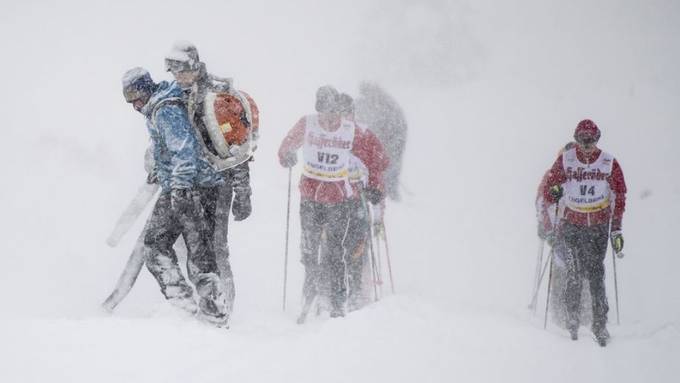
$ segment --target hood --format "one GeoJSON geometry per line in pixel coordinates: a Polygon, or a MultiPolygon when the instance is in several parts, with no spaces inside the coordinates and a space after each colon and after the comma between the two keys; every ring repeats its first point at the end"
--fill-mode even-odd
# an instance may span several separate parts
{"type": "Polygon", "coordinates": [[[162,101],[169,98],[183,98],[183,92],[181,87],[174,81],[169,83],[166,81],[161,81],[158,85],[157,89],[152,95],[146,105],[142,108],[142,112],[146,117],[150,118],[152,113],[155,109],[158,104],[162,101]]]}

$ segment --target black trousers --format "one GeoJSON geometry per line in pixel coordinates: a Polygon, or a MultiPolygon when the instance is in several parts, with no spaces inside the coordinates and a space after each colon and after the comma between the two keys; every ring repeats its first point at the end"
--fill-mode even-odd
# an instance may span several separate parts
{"type": "Polygon", "coordinates": [[[169,191],[162,193],[155,205],[146,227],[145,244],[149,248],[146,261],[147,267],[157,280],[164,295],[169,299],[179,299],[191,297],[192,292],[182,275],[173,246],[179,235],[183,236],[187,249],[187,269],[189,278],[194,285],[201,299],[199,306],[209,315],[222,315],[224,304],[216,301],[219,297],[223,300],[224,288],[220,280],[213,243],[214,239],[215,219],[218,187],[211,188],[198,188],[189,205],[181,212],[173,210],[169,191]]]}
{"type": "Polygon", "coordinates": [[[230,255],[228,243],[228,229],[230,212],[233,194],[233,188],[228,182],[223,185],[218,187],[217,192],[215,214],[211,223],[214,229],[213,240],[213,245],[219,274],[224,284],[227,302],[227,313],[230,315],[232,311],[235,298],[235,286],[233,278],[233,273],[230,264],[229,255],[230,255]]]}
{"type": "Polygon", "coordinates": [[[301,201],[300,209],[302,232],[301,250],[302,256],[301,261],[305,267],[305,279],[303,287],[303,294],[306,302],[310,302],[319,293],[325,283],[328,285],[330,302],[334,309],[342,309],[346,300],[347,291],[345,278],[347,249],[346,251],[345,244],[349,229],[350,212],[352,208],[352,201],[347,201],[335,204],[326,204],[310,201],[301,201]],[[320,248],[322,237],[325,241],[325,255],[321,257],[320,248]]]}
{"type": "Polygon", "coordinates": [[[363,267],[368,256],[369,242],[369,224],[368,207],[361,201],[357,201],[351,205],[349,228],[345,246],[347,250],[347,265],[348,269],[347,274],[349,291],[348,296],[350,300],[350,304],[356,304],[361,296],[363,267]]]}
{"type": "Polygon", "coordinates": [[[577,328],[579,323],[582,283],[582,278],[587,278],[590,288],[593,316],[593,329],[605,328],[607,322],[608,306],[604,281],[605,275],[604,259],[606,254],[608,239],[608,224],[589,226],[580,226],[565,222],[560,229],[565,251],[565,258],[567,269],[567,279],[565,295],[565,302],[567,309],[567,327],[572,328],[577,328]]]}

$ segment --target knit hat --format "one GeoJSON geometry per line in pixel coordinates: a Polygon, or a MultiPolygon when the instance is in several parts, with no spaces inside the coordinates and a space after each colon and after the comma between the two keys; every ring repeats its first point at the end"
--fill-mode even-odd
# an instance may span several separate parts
{"type": "Polygon", "coordinates": [[[595,123],[592,120],[587,119],[580,121],[576,128],[574,135],[575,141],[582,144],[585,143],[593,143],[598,141],[600,137],[601,133],[599,129],[595,123]]]}
{"type": "Polygon", "coordinates": [[[132,102],[140,98],[151,95],[155,90],[157,86],[153,81],[149,73],[146,69],[140,67],[136,67],[125,72],[122,79],[123,93],[127,102],[132,102]]]}

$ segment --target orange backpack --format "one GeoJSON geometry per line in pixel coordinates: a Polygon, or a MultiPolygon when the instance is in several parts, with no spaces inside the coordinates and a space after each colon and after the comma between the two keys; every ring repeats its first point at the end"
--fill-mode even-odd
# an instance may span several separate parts
{"type": "Polygon", "coordinates": [[[207,152],[208,158],[218,170],[229,168],[250,158],[257,147],[257,140],[259,136],[259,109],[251,96],[244,91],[214,92],[206,93],[204,107],[204,121],[212,144],[217,155],[207,152]]]}
{"type": "Polygon", "coordinates": [[[216,95],[213,105],[214,111],[218,126],[226,141],[230,145],[241,145],[248,140],[249,130],[256,138],[259,127],[259,111],[256,104],[250,95],[243,91],[238,91],[246,100],[250,109],[250,121],[248,121],[248,116],[240,99],[232,94],[224,93],[220,93],[216,95]]]}

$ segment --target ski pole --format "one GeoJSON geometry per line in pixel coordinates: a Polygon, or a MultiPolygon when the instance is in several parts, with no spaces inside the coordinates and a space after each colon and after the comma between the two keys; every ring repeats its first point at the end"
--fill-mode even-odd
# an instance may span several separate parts
{"type": "Polygon", "coordinates": [[[381,276],[382,269],[381,258],[382,260],[380,241],[380,233],[376,228],[371,225],[373,234],[373,238],[375,239],[376,250],[377,254],[377,266],[376,268],[378,276],[378,282],[380,290],[381,296],[383,292],[382,290],[383,286],[382,274],[381,276]]]}
{"type": "Polygon", "coordinates": [[[617,276],[616,261],[617,255],[613,248],[612,250],[612,254],[613,270],[614,274],[615,294],[616,313],[617,315],[617,325],[620,325],[619,303],[618,290],[617,276]]]}
{"type": "Polygon", "coordinates": [[[554,251],[553,253],[552,249],[550,255],[549,266],[550,270],[549,271],[548,284],[546,301],[546,305],[544,319],[544,329],[548,328],[547,327],[548,313],[550,297],[551,290],[552,272],[552,264],[554,251]]]}
{"type": "Polygon", "coordinates": [[[550,260],[546,258],[546,261],[542,269],[540,272],[538,283],[534,291],[529,307],[533,309],[535,314],[537,308],[537,304],[538,294],[539,293],[543,278],[547,270],[548,265],[550,260]]]}
{"type": "Polygon", "coordinates": [[[284,268],[283,295],[283,311],[287,310],[286,309],[286,300],[287,278],[288,250],[289,248],[289,226],[290,218],[291,186],[292,172],[292,168],[289,168],[288,179],[287,207],[286,218],[286,230],[285,245],[284,268]]]}
{"type": "MultiPolygon", "coordinates": [[[[555,244],[551,248],[549,263],[549,272],[547,292],[545,313],[544,318],[544,329],[547,329],[547,324],[549,305],[551,289],[553,268],[552,265],[554,256],[555,244]]],[[[559,210],[559,198],[555,204],[555,221],[553,224],[553,232],[552,234],[555,239],[554,241],[557,241],[557,226],[559,218],[558,216],[559,210]]]]}
{"type": "Polygon", "coordinates": [[[386,230],[384,220],[383,218],[383,236],[385,244],[386,256],[389,274],[392,293],[394,294],[395,292],[392,270],[391,265],[390,255],[387,236],[386,234],[386,230]]]}
{"type": "Polygon", "coordinates": [[[378,289],[377,291],[378,275],[376,269],[375,257],[374,253],[373,242],[372,228],[373,222],[369,207],[362,190],[360,193],[362,205],[363,205],[366,212],[369,223],[367,232],[369,244],[371,274],[373,283],[374,291],[374,299],[377,303],[378,299],[378,289]]]}
{"type": "Polygon", "coordinates": [[[543,263],[542,259],[544,250],[544,245],[545,241],[539,238],[539,251],[538,253],[535,274],[532,298],[528,307],[530,310],[534,310],[534,314],[536,308],[535,301],[536,291],[538,291],[540,285],[540,281],[542,278],[541,270],[541,266],[543,263]]]}

